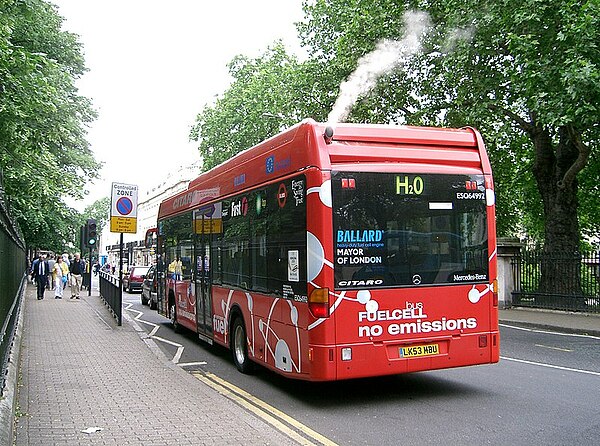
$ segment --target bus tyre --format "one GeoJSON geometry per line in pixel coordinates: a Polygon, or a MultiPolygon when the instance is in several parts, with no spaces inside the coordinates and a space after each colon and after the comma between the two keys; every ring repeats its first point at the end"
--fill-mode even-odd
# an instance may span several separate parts
{"type": "Polygon", "coordinates": [[[236,367],[241,373],[248,374],[252,372],[253,366],[248,356],[247,341],[246,332],[243,320],[241,317],[236,317],[232,325],[232,332],[231,345],[233,360],[236,367]]]}
{"type": "Polygon", "coordinates": [[[171,321],[172,326],[175,333],[179,333],[180,331],[180,326],[178,322],[177,321],[176,312],[176,308],[174,304],[173,306],[172,304],[170,313],[171,321]]]}

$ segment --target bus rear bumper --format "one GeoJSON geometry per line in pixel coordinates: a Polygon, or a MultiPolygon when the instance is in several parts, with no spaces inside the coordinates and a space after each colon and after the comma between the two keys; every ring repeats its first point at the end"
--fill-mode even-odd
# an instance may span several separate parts
{"type": "Polygon", "coordinates": [[[389,342],[378,342],[360,343],[330,346],[311,346],[309,350],[309,360],[311,364],[310,381],[327,381],[389,375],[474,365],[495,363],[499,361],[499,332],[487,332],[425,340],[417,339],[389,342]]]}

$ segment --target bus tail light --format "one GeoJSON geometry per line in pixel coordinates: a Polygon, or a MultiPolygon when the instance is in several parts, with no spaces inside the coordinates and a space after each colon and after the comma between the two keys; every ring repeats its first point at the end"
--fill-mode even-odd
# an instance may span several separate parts
{"type": "Polygon", "coordinates": [[[492,290],[493,305],[494,307],[498,307],[499,304],[498,299],[498,282],[496,278],[492,283],[492,290]]]}
{"type": "Polygon", "coordinates": [[[308,303],[309,309],[313,316],[317,318],[325,318],[330,316],[329,309],[329,292],[328,288],[320,288],[312,291],[309,296],[308,303]]]}

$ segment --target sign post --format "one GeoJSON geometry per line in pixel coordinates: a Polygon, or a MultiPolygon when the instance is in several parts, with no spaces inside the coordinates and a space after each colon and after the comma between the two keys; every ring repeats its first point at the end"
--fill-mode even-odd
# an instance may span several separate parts
{"type": "MultiPolygon", "coordinates": [[[[122,308],[122,288],[123,266],[123,233],[137,233],[137,227],[138,186],[119,183],[112,183],[110,223],[110,231],[120,233],[119,290],[119,300],[118,305],[122,308]]],[[[120,317],[117,325],[123,324],[120,317]]]]}

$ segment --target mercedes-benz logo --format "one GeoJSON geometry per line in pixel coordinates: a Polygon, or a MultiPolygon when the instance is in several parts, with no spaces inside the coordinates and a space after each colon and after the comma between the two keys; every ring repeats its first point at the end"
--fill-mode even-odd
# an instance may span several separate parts
{"type": "Polygon", "coordinates": [[[412,276],[412,281],[414,285],[418,285],[421,284],[422,279],[420,275],[416,274],[412,276]]]}

